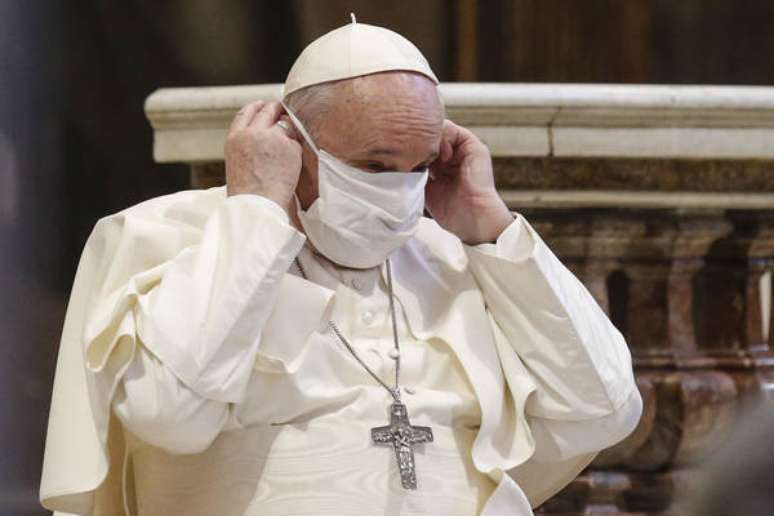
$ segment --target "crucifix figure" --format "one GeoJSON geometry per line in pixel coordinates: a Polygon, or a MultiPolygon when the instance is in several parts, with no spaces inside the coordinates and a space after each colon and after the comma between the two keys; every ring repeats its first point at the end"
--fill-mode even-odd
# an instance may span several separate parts
{"type": "Polygon", "coordinates": [[[390,414],[390,425],[372,428],[371,433],[373,442],[377,444],[392,445],[395,451],[401,478],[403,489],[417,489],[417,484],[414,459],[413,445],[420,444],[433,441],[432,428],[422,426],[412,426],[408,418],[406,407],[403,403],[396,401],[391,405],[390,414]]]}

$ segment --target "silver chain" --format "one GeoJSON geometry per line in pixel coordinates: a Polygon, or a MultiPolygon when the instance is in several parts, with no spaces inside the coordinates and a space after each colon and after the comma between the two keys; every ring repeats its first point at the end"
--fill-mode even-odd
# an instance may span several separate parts
{"type": "MultiPolygon", "coordinates": [[[[395,386],[391,388],[362,360],[348,341],[343,335],[334,321],[329,320],[328,324],[338,339],[348,350],[352,355],[375,380],[386,389],[396,402],[400,402],[400,392],[399,383],[401,354],[397,332],[397,326],[395,312],[390,259],[386,259],[387,282],[389,297],[389,303],[395,350],[396,354],[395,361],[395,386]]],[[[304,279],[309,279],[306,272],[297,256],[295,262],[300,272],[304,279]]]]}

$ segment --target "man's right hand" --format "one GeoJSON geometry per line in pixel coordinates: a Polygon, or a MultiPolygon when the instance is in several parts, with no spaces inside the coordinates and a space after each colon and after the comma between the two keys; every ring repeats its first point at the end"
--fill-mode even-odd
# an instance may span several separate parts
{"type": "Polygon", "coordinates": [[[287,131],[277,123],[283,116],[283,109],[280,103],[257,101],[246,105],[237,113],[232,123],[224,146],[227,192],[229,196],[247,193],[261,195],[274,201],[289,213],[292,205],[293,197],[301,170],[301,161],[302,149],[293,130],[287,131]]]}

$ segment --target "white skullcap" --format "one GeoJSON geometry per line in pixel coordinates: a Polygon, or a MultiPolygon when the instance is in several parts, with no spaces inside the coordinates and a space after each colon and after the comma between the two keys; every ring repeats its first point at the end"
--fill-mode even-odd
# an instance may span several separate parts
{"type": "Polygon", "coordinates": [[[289,72],[283,88],[283,98],[295,91],[312,85],[386,71],[413,71],[424,75],[438,85],[438,81],[425,58],[416,46],[400,34],[385,28],[356,22],[353,14],[351,23],[328,32],[311,43],[302,51],[289,72]]]}

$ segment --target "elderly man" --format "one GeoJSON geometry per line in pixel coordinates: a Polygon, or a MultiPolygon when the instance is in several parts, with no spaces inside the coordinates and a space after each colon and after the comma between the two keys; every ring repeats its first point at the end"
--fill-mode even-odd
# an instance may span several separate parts
{"type": "Polygon", "coordinates": [[[210,515],[525,515],[572,480],[599,451],[623,439],[636,426],[642,407],[625,341],[579,281],[557,259],[522,215],[511,213],[496,192],[489,150],[469,131],[445,119],[436,78],[419,51],[396,32],[353,22],[310,43],[289,73],[282,102],[252,102],[235,115],[225,146],[226,186],[156,198],[100,220],[84,249],[65,323],[50,418],[41,499],[48,508],[77,514],[210,515]]]}

